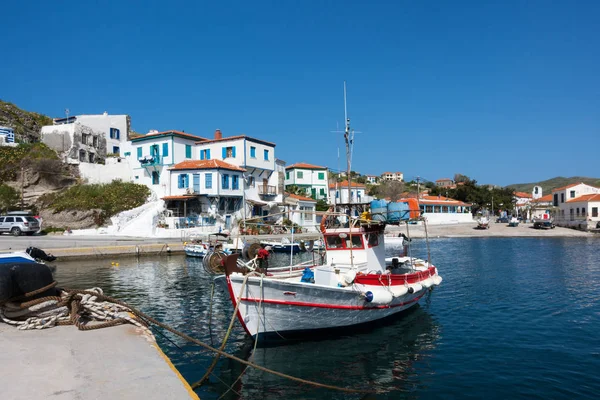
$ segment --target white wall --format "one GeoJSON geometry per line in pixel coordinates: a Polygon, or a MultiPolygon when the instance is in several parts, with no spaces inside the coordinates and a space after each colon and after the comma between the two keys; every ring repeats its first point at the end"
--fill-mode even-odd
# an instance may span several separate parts
{"type": "Polygon", "coordinates": [[[92,115],[80,115],[76,116],[77,122],[90,127],[96,131],[104,132],[107,142],[107,153],[113,153],[113,147],[119,147],[120,153],[122,155],[121,144],[127,141],[128,127],[127,118],[128,120],[128,115],[111,115],[104,113],[106,114],[92,115]],[[120,139],[110,139],[110,128],[115,128],[119,130],[120,139]]]}
{"type": "Polygon", "coordinates": [[[473,218],[471,212],[467,213],[423,213],[423,216],[427,218],[427,223],[431,225],[453,224],[460,223],[466,223],[473,222],[473,218]]]}
{"type": "MultiPolygon", "coordinates": [[[[338,185],[338,189],[330,189],[329,192],[330,204],[351,203],[348,200],[348,190],[347,186],[343,187],[338,185]],[[336,193],[339,195],[336,198],[336,193]]],[[[366,195],[366,187],[352,187],[351,189],[352,203],[366,203],[372,201],[374,198],[371,196],[366,195]]]]}
{"type": "Polygon", "coordinates": [[[190,192],[194,192],[193,177],[194,174],[199,174],[200,178],[200,188],[199,193],[209,195],[236,196],[243,197],[243,189],[242,175],[241,171],[231,171],[220,169],[203,169],[201,170],[170,170],[170,195],[184,195],[188,193],[187,188],[179,188],[179,175],[186,174],[188,175],[188,179],[190,192]],[[222,186],[222,176],[225,174],[229,175],[229,189],[224,189],[222,186]],[[212,174],[212,189],[206,189],[206,174],[212,174]],[[236,190],[232,189],[233,175],[237,176],[239,189],[236,190]]]}
{"type": "Polygon", "coordinates": [[[285,186],[289,185],[308,186],[307,196],[312,196],[312,192],[311,189],[315,189],[315,197],[318,199],[323,199],[327,200],[329,195],[328,188],[328,175],[326,169],[320,169],[316,170],[312,169],[294,168],[287,168],[286,173],[285,186]],[[324,179],[319,179],[319,173],[321,173],[324,179]],[[300,171],[303,177],[298,177],[300,171]],[[324,194],[320,193],[323,188],[324,194]]]}
{"type": "Polygon", "coordinates": [[[89,183],[109,183],[115,180],[121,180],[127,182],[132,181],[132,169],[127,158],[116,158],[110,157],[105,160],[106,164],[100,164],[80,163],[79,166],[80,176],[89,183]]]}

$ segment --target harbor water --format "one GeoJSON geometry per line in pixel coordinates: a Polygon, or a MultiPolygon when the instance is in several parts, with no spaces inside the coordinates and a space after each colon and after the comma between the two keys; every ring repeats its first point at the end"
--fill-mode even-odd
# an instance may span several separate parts
{"type": "MultiPolygon", "coordinates": [[[[247,337],[237,322],[226,347],[228,352],[271,369],[306,379],[349,388],[373,390],[374,394],[352,395],[302,385],[250,368],[245,370],[241,364],[222,358],[210,379],[197,393],[203,399],[377,399],[478,398],[495,399],[518,398],[595,398],[600,392],[600,262],[600,241],[596,238],[439,238],[430,241],[432,259],[444,281],[421,304],[393,319],[359,331],[349,330],[299,341],[260,347],[253,353],[253,341],[247,337]]],[[[55,276],[61,286],[72,288],[102,287],[108,295],[116,297],[192,336],[218,347],[225,333],[233,310],[227,294],[215,287],[211,310],[212,277],[203,270],[200,260],[178,255],[149,258],[117,258],[59,262],[55,276]]],[[[214,355],[169,333],[156,332],[157,341],[190,384],[202,377],[214,355]]],[[[424,240],[414,239],[412,254],[422,256],[426,249],[424,240]]],[[[289,262],[289,254],[275,254],[271,265],[289,262]]],[[[305,260],[310,254],[302,253],[294,257],[295,261],[305,260]]],[[[387,249],[388,255],[394,255],[395,250],[387,249]]]]}

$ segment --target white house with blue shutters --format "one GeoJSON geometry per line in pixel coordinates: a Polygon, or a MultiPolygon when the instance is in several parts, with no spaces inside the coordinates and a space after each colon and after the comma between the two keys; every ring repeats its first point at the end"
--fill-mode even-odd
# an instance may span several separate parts
{"type": "Polygon", "coordinates": [[[159,197],[167,196],[171,194],[171,175],[168,168],[183,161],[193,159],[195,143],[202,138],[183,132],[171,130],[162,132],[151,132],[145,135],[132,139],[131,144],[130,151],[124,153],[125,157],[132,157],[130,163],[132,167],[133,182],[146,185],[159,197]]]}
{"type": "Polygon", "coordinates": [[[4,137],[4,142],[7,143],[14,143],[15,139],[14,132],[13,128],[2,126],[0,126],[0,136],[4,137]]]}

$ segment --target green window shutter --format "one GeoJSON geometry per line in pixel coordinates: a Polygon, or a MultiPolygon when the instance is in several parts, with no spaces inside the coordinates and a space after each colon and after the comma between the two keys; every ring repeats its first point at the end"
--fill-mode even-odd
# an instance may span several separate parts
{"type": "Polygon", "coordinates": [[[138,147],[137,150],[137,157],[138,159],[142,157],[142,147],[138,147]]]}
{"type": "Polygon", "coordinates": [[[191,158],[191,145],[186,145],[185,152],[186,159],[187,158],[191,158]]]}
{"type": "Polygon", "coordinates": [[[169,154],[169,152],[168,143],[163,143],[162,148],[163,157],[168,156],[169,154]]]}
{"type": "Polygon", "coordinates": [[[318,174],[318,178],[319,180],[323,180],[325,179],[324,175],[326,175],[322,172],[319,172],[318,174]]]}

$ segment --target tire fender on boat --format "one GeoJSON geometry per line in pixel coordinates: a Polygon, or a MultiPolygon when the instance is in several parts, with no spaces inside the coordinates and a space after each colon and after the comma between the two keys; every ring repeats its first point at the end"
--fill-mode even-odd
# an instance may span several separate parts
{"type": "Polygon", "coordinates": [[[417,283],[409,285],[410,288],[412,288],[414,293],[417,293],[423,289],[423,287],[420,283],[417,283]]]}
{"type": "Polygon", "coordinates": [[[434,285],[434,281],[431,277],[419,282],[423,287],[428,288],[434,285]]]}
{"type": "Polygon", "coordinates": [[[437,275],[436,275],[431,278],[433,280],[434,284],[434,285],[439,286],[443,280],[441,276],[437,275]]]}
{"type": "Polygon", "coordinates": [[[392,290],[393,297],[401,297],[407,294],[408,292],[408,287],[406,286],[399,286],[397,287],[393,287],[392,290]]]}

